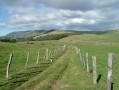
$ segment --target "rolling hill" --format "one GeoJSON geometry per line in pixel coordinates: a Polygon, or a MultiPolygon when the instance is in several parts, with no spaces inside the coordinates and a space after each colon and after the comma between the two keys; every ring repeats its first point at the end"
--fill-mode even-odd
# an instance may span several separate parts
{"type": "MultiPolygon", "coordinates": [[[[105,31],[98,32],[100,31],[94,32],[80,32],[80,35],[71,35],[66,37],[59,40],[36,41],[35,42],[34,40],[32,44],[27,44],[27,42],[8,43],[0,42],[0,51],[1,49],[0,56],[0,90],[107,90],[107,75],[108,67],[107,69],[108,61],[108,53],[112,53],[114,54],[113,61],[113,72],[112,76],[113,90],[119,90],[119,72],[119,31],[115,30],[117,31],[105,31]],[[97,85],[93,85],[93,73],[92,56],[96,56],[97,77],[98,81],[97,85]],[[76,52],[75,48],[76,46],[79,50],[80,48],[81,55],[85,60],[86,58],[86,53],[87,51],[89,55],[88,58],[89,68],[89,72],[86,71],[86,66],[85,68],[81,61],[80,55],[76,52]],[[13,56],[9,72],[9,77],[10,77],[7,81],[5,77],[6,75],[6,69],[9,58],[9,56],[12,52],[14,56],[13,56]],[[46,51],[47,47],[48,49],[49,60],[44,59],[46,51]],[[29,53],[29,59],[28,63],[27,68],[25,68],[27,55],[28,51],[29,53]],[[38,50],[40,53],[39,64],[36,64],[37,57],[38,55],[38,50]],[[65,44],[66,46],[65,51],[61,52],[62,48],[60,47],[64,46],[65,44]]],[[[59,34],[59,30],[58,32],[54,30],[52,31],[43,33],[47,36],[46,34],[55,35],[59,34]],[[54,33],[52,34],[49,33],[54,33]]]]}
{"type": "Polygon", "coordinates": [[[45,30],[34,30],[30,31],[18,31],[10,33],[2,37],[3,38],[26,38],[34,36],[45,33],[47,31],[45,30]]]}
{"type": "Polygon", "coordinates": [[[38,40],[36,41],[41,40],[39,41],[44,40],[58,40],[58,39],[66,37],[70,35],[76,34],[78,34],[74,32],[76,31],[62,30],[53,29],[51,30],[37,30],[27,31],[23,31],[13,32],[6,35],[0,38],[6,39],[7,38],[14,38],[18,40],[16,41],[29,41],[30,40],[34,41],[38,40]]]}
{"type": "Polygon", "coordinates": [[[96,34],[94,35],[106,35],[112,37],[118,37],[118,35],[119,31],[117,30],[113,30],[107,31],[109,30],[101,31],[84,31],[70,30],[65,30],[53,29],[51,30],[37,30],[27,31],[23,31],[13,32],[6,35],[2,37],[0,37],[1,38],[5,39],[8,38],[6,39],[11,38],[16,39],[18,41],[37,41],[52,40],[58,40],[69,36],[78,35],[88,34],[92,35],[96,34]]]}

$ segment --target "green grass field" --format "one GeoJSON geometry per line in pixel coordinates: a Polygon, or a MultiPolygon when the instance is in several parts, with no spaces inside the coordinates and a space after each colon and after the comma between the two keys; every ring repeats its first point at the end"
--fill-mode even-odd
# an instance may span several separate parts
{"type": "Polygon", "coordinates": [[[113,90],[119,90],[119,34],[118,36],[119,31],[110,31],[110,32],[103,34],[89,34],[73,35],[59,40],[49,41],[44,41],[34,42],[34,44],[27,44],[26,42],[12,43],[4,43],[0,42],[0,90],[106,90],[107,86],[107,73],[108,57],[108,53],[112,53],[114,54],[113,61],[113,74],[112,76],[113,90]],[[43,60],[45,51],[46,47],[47,48],[52,51],[63,46],[64,45],[68,46],[67,47],[67,48],[63,53],[59,54],[53,56],[53,62],[50,62],[50,60],[45,61],[43,60]],[[79,55],[77,55],[74,47],[71,46],[75,46],[79,48],[80,48],[82,55],[86,56],[85,55],[87,51],[89,54],[89,67],[90,71],[88,74],[83,66],[80,61],[79,55]],[[92,61],[92,56],[96,56],[97,58],[97,75],[101,77],[97,85],[93,85],[92,61]],[[10,74],[10,79],[6,80],[5,76],[6,72],[6,68],[9,58],[10,53],[13,53],[13,58],[10,69],[9,76],[10,74]],[[26,57],[28,52],[30,52],[29,60],[27,69],[25,69],[25,67],[26,57]],[[40,55],[40,63],[36,66],[37,53],[39,49],[40,55]]]}

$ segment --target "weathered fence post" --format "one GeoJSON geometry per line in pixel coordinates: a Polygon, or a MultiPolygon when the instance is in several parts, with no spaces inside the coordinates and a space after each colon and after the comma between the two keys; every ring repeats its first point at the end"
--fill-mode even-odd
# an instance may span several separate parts
{"type": "Polygon", "coordinates": [[[80,49],[79,50],[80,60],[83,65],[83,60],[80,49]]]}
{"type": "Polygon", "coordinates": [[[53,51],[53,56],[55,56],[55,48],[53,51]]]}
{"type": "Polygon", "coordinates": [[[48,60],[49,56],[48,58],[49,55],[48,54],[48,49],[47,47],[44,55],[44,60],[48,60]]]}
{"type": "Polygon", "coordinates": [[[44,62],[46,58],[46,52],[45,50],[44,57],[44,62]]]}
{"type": "Polygon", "coordinates": [[[50,51],[49,54],[49,59],[52,63],[52,51],[50,51]]]}
{"type": "Polygon", "coordinates": [[[85,68],[86,66],[84,55],[82,55],[82,59],[84,66],[85,68]]]}
{"type": "Polygon", "coordinates": [[[113,90],[111,89],[112,77],[112,63],[113,57],[113,53],[108,53],[108,69],[107,82],[107,90],[113,90]]]}
{"type": "Polygon", "coordinates": [[[29,51],[27,54],[27,58],[25,68],[27,68],[27,66],[29,58],[29,51]]]}
{"type": "Polygon", "coordinates": [[[57,57],[58,51],[58,49],[55,50],[55,54],[57,57]]]}
{"type": "Polygon", "coordinates": [[[53,53],[52,55],[55,56],[55,50],[54,48],[53,53]]]}
{"type": "Polygon", "coordinates": [[[48,48],[46,48],[46,60],[50,59],[49,58],[48,48]]]}
{"type": "Polygon", "coordinates": [[[6,72],[6,79],[9,79],[9,70],[12,59],[13,55],[11,52],[9,59],[6,72]]]}
{"type": "Polygon", "coordinates": [[[77,54],[79,54],[79,50],[76,46],[75,49],[75,50],[77,54]]]}
{"type": "Polygon", "coordinates": [[[65,44],[63,47],[63,52],[65,50],[66,46],[65,44]]]}
{"type": "Polygon", "coordinates": [[[49,54],[49,59],[52,58],[52,51],[50,49],[49,54]]]}
{"type": "Polygon", "coordinates": [[[80,49],[77,48],[76,50],[78,55],[80,51],[80,49]]]}
{"type": "Polygon", "coordinates": [[[40,63],[39,62],[39,50],[38,53],[36,64],[40,63]]]}
{"type": "Polygon", "coordinates": [[[52,63],[52,51],[50,49],[49,54],[49,59],[52,63]]]}
{"type": "Polygon", "coordinates": [[[92,57],[93,61],[93,81],[94,85],[97,85],[97,77],[96,64],[96,56],[94,56],[92,57]]]}
{"type": "Polygon", "coordinates": [[[87,72],[89,72],[88,60],[88,52],[86,52],[86,62],[87,72]]]}
{"type": "Polygon", "coordinates": [[[50,59],[51,58],[53,57],[53,51],[51,51],[50,59]]]}

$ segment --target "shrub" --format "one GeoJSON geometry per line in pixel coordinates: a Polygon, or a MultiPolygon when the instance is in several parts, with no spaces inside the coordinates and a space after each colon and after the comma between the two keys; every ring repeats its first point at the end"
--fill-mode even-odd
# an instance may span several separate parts
{"type": "Polygon", "coordinates": [[[16,41],[16,39],[0,39],[1,42],[6,42],[15,43],[16,41]]]}

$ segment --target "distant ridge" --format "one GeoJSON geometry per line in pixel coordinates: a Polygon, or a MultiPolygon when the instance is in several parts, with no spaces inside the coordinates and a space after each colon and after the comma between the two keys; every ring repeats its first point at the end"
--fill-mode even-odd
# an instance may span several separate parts
{"type": "Polygon", "coordinates": [[[112,33],[117,33],[119,30],[110,30],[96,31],[85,31],[71,30],[64,30],[56,29],[53,29],[49,30],[34,30],[22,31],[18,31],[10,33],[4,36],[0,37],[2,39],[7,39],[5,38],[9,39],[12,38],[13,39],[17,39],[15,40],[20,41],[35,40],[41,40],[41,37],[43,41],[44,37],[46,40],[46,37],[48,41],[49,36],[51,38],[52,36],[52,38],[56,37],[54,38],[58,37],[62,37],[71,35],[75,35],[79,34],[77,35],[82,34],[93,34],[100,35],[112,33]]]}
{"type": "Polygon", "coordinates": [[[45,30],[37,30],[29,31],[31,30],[27,31],[18,31],[12,32],[4,36],[1,37],[4,38],[28,38],[29,37],[38,35],[42,33],[42,34],[46,32],[45,30]]]}
{"type": "MultiPolygon", "coordinates": [[[[45,35],[52,33],[52,32],[56,32],[57,34],[57,30],[59,32],[60,31],[63,33],[68,31],[69,30],[60,30],[56,29],[53,29],[49,30],[35,30],[21,31],[17,31],[13,32],[1,37],[2,38],[17,38],[15,39],[22,38],[28,38],[37,36],[47,34],[45,35]],[[61,31],[65,31],[63,32],[61,31]]],[[[70,32],[71,32],[71,31],[70,30],[70,32]]]]}

